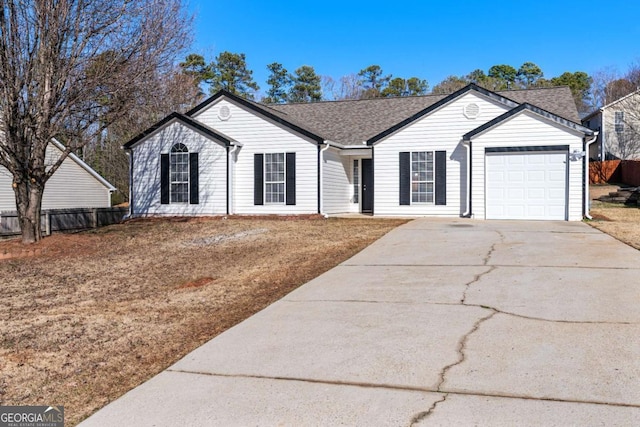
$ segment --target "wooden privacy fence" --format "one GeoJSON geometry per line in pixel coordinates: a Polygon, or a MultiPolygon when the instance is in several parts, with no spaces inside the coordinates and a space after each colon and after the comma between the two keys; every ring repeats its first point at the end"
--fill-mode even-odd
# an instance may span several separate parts
{"type": "Polygon", "coordinates": [[[636,187],[640,186],[640,161],[634,160],[623,160],[620,165],[621,173],[621,177],[620,182],[632,186],[636,187]]]}
{"type": "Polygon", "coordinates": [[[589,176],[591,184],[595,184],[616,183],[620,182],[621,176],[620,166],[621,160],[610,160],[608,161],[598,161],[589,163],[589,176]]]}
{"type": "Polygon", "coordinates": [[[623,184],[636,187],[640,185],[640,161],[634,160],[609,160],[611,161],[593,162],[589,163],[590,184],[597,184],[610,183],[623,184]]]}
{"type": "MultiPolygon", "coordinates": [[[[42,211],[41,222],[42,230],[45,235],[49,235],[53,232],[60,231],[71,231],[88,229],[101,227],[115,223],[119,223],[128,212],[128,208],[112,208],[85,208],[63,209],[55,209],[42,211]]],[[[20,234],[20,230],[17,212],[12,211],[10,212],[0,212],[0,236],[14,235],[20,234]]]]}

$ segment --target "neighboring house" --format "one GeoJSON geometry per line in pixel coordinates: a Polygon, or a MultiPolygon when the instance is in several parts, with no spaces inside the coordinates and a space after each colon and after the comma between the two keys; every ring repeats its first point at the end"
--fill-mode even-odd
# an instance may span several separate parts
{"type": "Polygon", "coordinates": [[[388,216],[408,216],[471,217],[481,219],[527,219],[580,220],[585,212],[584,173],[586,166],[584,151],[594,132],[581,125],[571,93],[568,87],[492,92],[472,84],[448,96],[438,95],[266,106],[221,91],[185,114],[173,113],[123,146],[131,156],[131,215],[322,214],[357,212],[388,216]]]}
{"type": "Polygon", "coordinates": [[[590,146],[589,156],[590,160],[633,159],[640,158],[640,89],[598,109],[582,119],[582,125],[599,132],[596,142],[590,146]]]}
{"type": "MultiPolygon", "coordinates": [[[[107,207],[111,207],[111,192],[115,191],[115,187],[108,182],[74,154],[70,154],[62,163],[59,168],[46,183],[42,203],[42,210],[57,209],[107,207]]],[[[9,171],[0,166],[0,211],[16,211],[15,197],[12,185],[13,179],[9,171]]],[[[46,149],[47,164],[51,164],[58,159],[64,149],[63,145],[55,140],[46,149]]]]}

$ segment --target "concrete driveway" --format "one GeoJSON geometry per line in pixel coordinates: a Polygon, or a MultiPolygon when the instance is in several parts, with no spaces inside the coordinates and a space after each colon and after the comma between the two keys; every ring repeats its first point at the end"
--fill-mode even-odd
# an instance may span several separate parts
{"type": "Polygon", "coordinates": [[[465,425],[624,426],[640,424],[640,252],[582,223],[451,220],[420,219],[399,227],[359,254],[186,356],[173,366],[90,417],[82,426],[152,425],[156,426],[195,425],[245,426],[254,425],[345,425],[418,426],[465,425]]]}

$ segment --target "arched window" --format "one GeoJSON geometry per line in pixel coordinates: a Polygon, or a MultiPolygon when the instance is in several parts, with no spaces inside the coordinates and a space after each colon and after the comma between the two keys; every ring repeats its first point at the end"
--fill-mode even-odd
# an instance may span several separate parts
{"type": "Polygon", "coordinates": [[[171,148],[170,159],[170,199],[171,203],[189,203],[189,153],[187,147],[181,143],[177,143],[171,148]]]}

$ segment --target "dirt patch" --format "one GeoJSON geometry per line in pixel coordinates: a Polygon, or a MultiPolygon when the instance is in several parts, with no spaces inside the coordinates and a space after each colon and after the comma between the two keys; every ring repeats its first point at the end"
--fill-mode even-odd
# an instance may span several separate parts
{"type": "Polygon", "coordinates": [[[602,196],[609,195],[609,193],[618,191],[620,187],[618,185],[604,184],[600,184],[596,185],[590,185],[589,194],[591,200],[595,200],[602,196]]]}
{"type": "MultiPolygon", "coordinates": [[[[68,425],[74,425],[98,409],[159,372],[195,348],[287,294],[292,290],[350,257],[404,221],[376,219],[330,219],[230,218],[224,220],[216,218],[137,220],[77,234],[58,234],[44,239],[29,249],[40,249],[40,253],[26,258],[0,260],[3,295],[0,314],[0,405],[49,404],[64,405],[68,425]]],[[[0,253],[24,249],[19,241],[0,241],[0,253]]]]}

